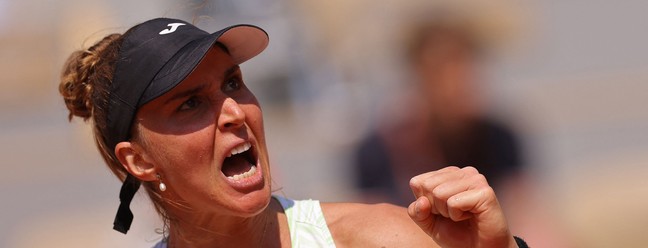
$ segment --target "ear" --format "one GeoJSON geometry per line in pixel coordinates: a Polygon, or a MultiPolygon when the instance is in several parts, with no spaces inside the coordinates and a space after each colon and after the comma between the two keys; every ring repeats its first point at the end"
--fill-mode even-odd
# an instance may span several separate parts
{"type": "Polygon", "coordinates": [[[142,149],[138,149],[133,143],[126,141],[117,144],[115,148],[115,153],[117,158],[125,169],[131,174],[137,178],[143,181],[153,181],[157,179],[157,172],[156,168],[153,164],[148,161],[144,159],[144,154],[142,153],[142,149]]]}

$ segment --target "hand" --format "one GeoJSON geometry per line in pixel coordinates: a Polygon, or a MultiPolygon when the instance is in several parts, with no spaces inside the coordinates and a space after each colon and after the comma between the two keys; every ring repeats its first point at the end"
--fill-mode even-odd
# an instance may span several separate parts
{"type": "Polygon", "coordinates": [[[456,167],[447,167],[440,170],[426,173],[416,176],[410,180],[410,186],[417,199],[408,208],[408,214],[418,225],[442,247],[472,247],[476,248],[517,247],[514,239],[510,232],[505,217],[493,190],[488,184],[485,178],[473,167],[460,168],[456,167]]]}

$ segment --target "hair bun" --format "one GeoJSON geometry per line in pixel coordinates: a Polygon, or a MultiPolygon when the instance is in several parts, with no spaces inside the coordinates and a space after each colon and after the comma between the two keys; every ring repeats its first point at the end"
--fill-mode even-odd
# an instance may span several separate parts
{"type": "Polygon", "coordinates": [[[122,36],[118,34],[112,34],[105,37],[87,50],[79,50],[72,53],[66,61],[60,78],[59,91],[63,98],[67,108],[70,112],[68,117],[71,121],[73,115],[87,120],[91,117],[95,106],[92,97],[97,80],[107,79],[112,80],[112,74],[111,66],[114,61],[101,61],[106,59],[106,50],[115,50],[107,48],[113,47],[114,41],[122,36]]]}

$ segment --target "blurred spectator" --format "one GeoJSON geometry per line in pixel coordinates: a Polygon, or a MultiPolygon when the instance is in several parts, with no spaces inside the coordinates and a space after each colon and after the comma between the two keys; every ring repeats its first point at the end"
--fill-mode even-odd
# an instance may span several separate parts
{"type": "Polygon", "coordinates": [[[414,175],[452,165],[463,167],[469,165],[473,166],[483,173],[496,190],[503,185],[503,181],[515,175],[522,165],[522,158],[516,135],[509,127],[487,115],[483,109],[477,92],[480,81],[479,68],[484,49],[483,45],[468,26],[458,22],[431,21],[415,25],[406,43],[406,57],[411,76],[411,82],[398,82],[404,87],[409,87],[407,97],[392,105],[393,111],[383,111],[375,129],[358,144],[354,156],[355,182],[366,202],[386,201],[401,205],[408,204],[412,197],[408,184],[409,179],[414,175]]]}

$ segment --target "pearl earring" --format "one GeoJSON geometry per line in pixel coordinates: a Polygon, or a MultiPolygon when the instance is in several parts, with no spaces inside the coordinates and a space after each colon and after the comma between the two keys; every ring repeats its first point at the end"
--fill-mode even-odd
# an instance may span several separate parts
{"type": "Polygon", "coordinates": [[[167,187],[166,186],[161,180],[161,176],[158,174],[156,175],[158,180],[159,180],[159,190],[163,192],[166,191],[167,187]]]}

